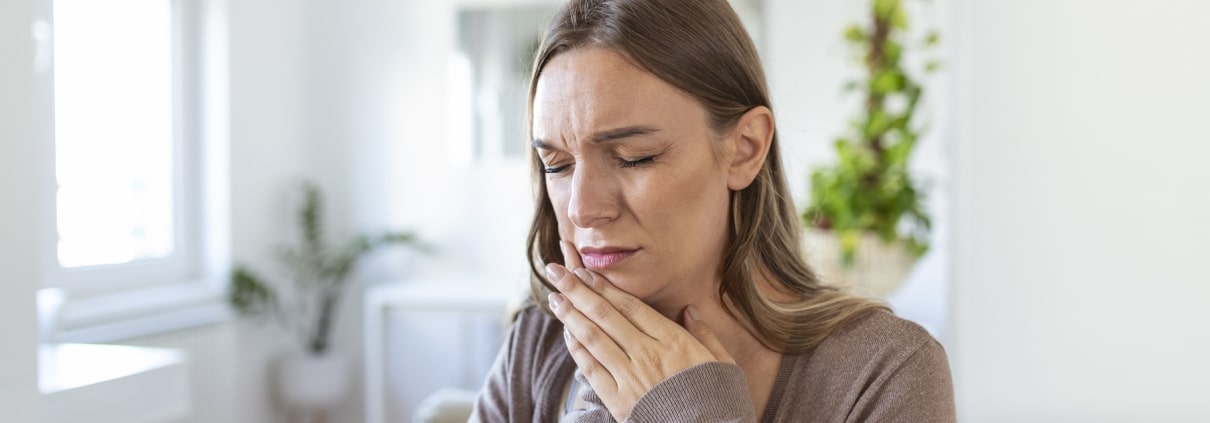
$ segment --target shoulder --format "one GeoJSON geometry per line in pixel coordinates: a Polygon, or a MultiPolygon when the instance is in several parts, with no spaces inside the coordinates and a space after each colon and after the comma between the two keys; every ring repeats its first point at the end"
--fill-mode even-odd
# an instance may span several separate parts
{"type": "Polygon", "coordinates": [[[915,323],[897,316],[887,310],[874,310],[856,317],[837,329],[820,344],[815,354],[829,355],[883,357],[888,358],[903,357],[914,353],[921,349],[940,345],[927,330],[915,323]]]}
{"type": "Polygon", "coordinates": [[[897,316],[885,309],[868,312],[853,319],[837,329],[810,354],[809,362],[812,367],[825,366],[829,371],[842,373],[845,377],[882,378],[889,376],[888,372],[896,372],[907,363],[916,366],[932,366],[948,373],[948,360],[943,347],[929,332],[917,324],[897,316]]]}
{"type": "Polygon", "coordinates": [[[782,405],[793,409],[790,414],[806,412],[823,419],[839,416],[866,416],[858,421],[881,421],[880,416],[894,415],[933,416],[920,421],[951,421],[953,407],[952,384],[947,357],[943,347],[923,327],[883,310],[877,310],[860,315],[837,329],[813,351],[794,358],[785,394],[803,399],[782,405]]]}

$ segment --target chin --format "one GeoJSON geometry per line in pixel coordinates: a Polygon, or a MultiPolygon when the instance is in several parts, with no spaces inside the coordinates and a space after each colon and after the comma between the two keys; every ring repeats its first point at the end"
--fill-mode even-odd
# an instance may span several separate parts
{"type": "Polygon", "coordinates": [[[603,276],[617,288],[625,292],[642,300],[646,301],[647,297],[653,294],[651,284],[642,282],[643,278],[632,275],[627,275],[626,272],[622,272],[615,270],[600,270],[596,273],[603,276]]]}

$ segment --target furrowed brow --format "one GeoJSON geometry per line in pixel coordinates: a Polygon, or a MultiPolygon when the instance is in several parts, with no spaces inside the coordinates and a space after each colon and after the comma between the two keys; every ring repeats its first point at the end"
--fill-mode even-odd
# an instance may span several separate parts
{"type": "MultiPolygon", "coordinates": [[[[607,130],[596,133],[591,137],[591,141],[602,143],[621,140],[623,139],[647,135],[659,132],[659,129],[646,126],[632,126],[607,130]]],[[[534,139],[532,142],[533,147],[542,150],[553,150],[558,149],[541,139],[534,139]]]]}
{"type": "Polygon", "coordinates": [[[659,131],[658,129],[646,126],[632,126],[602,131],[593,135],[592,140],[596,142],[607,142],[651,134],[659,131]]]}

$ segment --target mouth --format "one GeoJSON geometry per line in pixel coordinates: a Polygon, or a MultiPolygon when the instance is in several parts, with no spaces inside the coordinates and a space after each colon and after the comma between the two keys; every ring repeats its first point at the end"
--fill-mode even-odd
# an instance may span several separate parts
{"type": "Polygon", "coordinates": [[[634,255],[639,250],[613,247],[596,248],[594,247],[584,247],[579,250],[584,266],[591,269],[598,270],[615,266],[634,255]]]}

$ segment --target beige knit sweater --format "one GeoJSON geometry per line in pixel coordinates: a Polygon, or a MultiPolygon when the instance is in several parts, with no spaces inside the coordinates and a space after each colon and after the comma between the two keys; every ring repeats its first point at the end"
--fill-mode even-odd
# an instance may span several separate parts
{"type": "MultiPolygon", "coordinates": [[[[951,378],[946,355],[941,345],[917,325],[883,310],[861,315],[832,334],[813,351],[806,354],[784,356],[766,409],[757,415],[753,408],[742,371],[736,365],[709,363],[687,369],[658,384],[638,401],[626,421],[641,422],[756,422],[759,415],[761,422],[951,422],[956,421],[951,378]]],[[[521,311],[476,403],[471,422],[612,422],[612,417],[590,389],[581,396],[589,408],[567,413],[561,398],[576,370],[563,341],[561,323],[532,305],[521,311]]]]}

